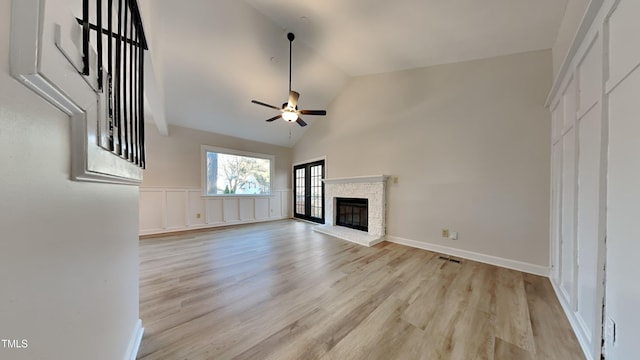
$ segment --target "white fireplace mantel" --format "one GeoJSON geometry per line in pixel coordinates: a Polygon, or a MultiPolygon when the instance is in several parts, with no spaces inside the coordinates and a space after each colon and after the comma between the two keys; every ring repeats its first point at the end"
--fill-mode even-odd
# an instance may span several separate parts
{"type": "Polygon", "coordinates": [[[372,246],[385,240],[386,230],[385,222],[386,220],[386,182],[389,176],[385,175],[373,175],[365,176],[342,178],[324,179],[325,189],[325,225],[317,226],[313,230],[320,232],[363,245],[368,246],[372,246]],[[336,205],[336,197],[364,198],[368,200],[368,231],[366,232],[335,225],[334,209],[336,205]]]}
{"type": "Polygon", "coordinates": [[[326,184],[354,183],[374,183],[381,182],[383,183],[390,177],[386,175],[372,175],[370,176],[349,177],[347,178],[337,178],[325,179],[322,181],[326,184]]]}

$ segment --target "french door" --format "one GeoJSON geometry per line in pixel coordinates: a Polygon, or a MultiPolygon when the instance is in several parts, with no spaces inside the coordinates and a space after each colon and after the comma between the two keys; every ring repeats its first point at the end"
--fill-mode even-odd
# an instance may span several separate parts
{"type": "Polygon", "coordinates": [[[325,160],[311,162],[294,166],[293,174],[294,178],[294,217],[324,224],[324,185],[323,181],[325,174],[325,160]]]}

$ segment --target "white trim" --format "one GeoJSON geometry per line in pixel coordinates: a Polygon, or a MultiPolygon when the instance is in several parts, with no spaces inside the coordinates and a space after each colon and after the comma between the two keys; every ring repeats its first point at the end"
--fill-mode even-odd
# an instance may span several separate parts
{"type": "Polygon", "coordinates": [[[60,110],[71,118],[71,180],[132,185],[141,185],[143,170],[137,166],[103,148],[105,122],[100,120],[105,119],[106,92],[97,92],[96,52],[91,47],[90,52],[91,66],[94,70],[89,77],[81,75],[74,69],[83,53],[75,45],[74,41],[81,32],[73,14],[66,6],[60,6],[59,1],[47,0],[22,0],[11,2],[10,62],[11,74],[14,78],[60,110]]]}
{"type": "MultiPolygon", "coordinates": [[[[296,162],[292,164],[292,168],[296,166],[305,164],[319,161],[324,160],[325,162],[325,168],[326,166],[327,158],[326,156],[322,156],[320,157],[314,158],[309,160],[299,161],[301,162],[296,162]]],[[[326,175],[326,170],[325,172],[325,177],[326,175]]]]}
{"type": "Polygon", "coordinates": [[[569,321],[573,331],[580,345],[584,355],[587,360],[594,360],[590,347],[589,342],[585,337],[582,331],[583,328],[580,324],[580,322],[573,311],[571,311],[571,305],[567,304],[562,295],[562,289],[558,287],[554,281],[550,281],[556,295],[566,316],[569,321]]]}
{"type": "Polygon", "coordinates": [[[140,346],[144,331],[144,329],[142,326],[142,320],[138,319],[136,323],[133,331],[131,335],[129,343],[123,360],[136,360],[137,354],[140,346]]]}
{"type": "Polygon", "coordinates": [[[373,175],[369,176],[360,176],[356,177],[340,178],[325,179],[322,181],[326,184],[352,183],[371,183],[384,182],[390,177],[387,175],[373,175]]]}
{"type": "MultiPolygon", "coordinates": [[[[139,232],[139,236],[165,234],[194,230],[207,229],[212,229],[222,227],[237,225],[251,224],[290,219],[294,218],[287,216],[283,216],[281,217],[277,217],[260,219],[242,220],[230,221],[226,221],[215,223],[204,224],[196,225],[192,225],[184,227],[177,226],[177,227],[157,229],[152,229],[142,230],[139,232]]],[[[299,219],[295,218],[295,220],[301,220],[299,219]]]]}
{"type": "Polygon", "coordinates": [[[587,35],[587,34],[599,11],[605,0],[591,0],[588,5],[586,10],[582,18],[572,42],[556,75],[551,89],[545,102],[545,107],[550,107],[554,98],[559,90],[561,84],[567,73],[572,70],[571,64],[575,57],[575,56],[587,35]]]}
{"type": "Polygon", "coordinates": [[[386,241],[444,254],[489,264],[510,269],[547,277],[549,276],[549,267],[503,258],[449,247],[430,243],[402,238],[400,237],[387,235],[386,241]]]}

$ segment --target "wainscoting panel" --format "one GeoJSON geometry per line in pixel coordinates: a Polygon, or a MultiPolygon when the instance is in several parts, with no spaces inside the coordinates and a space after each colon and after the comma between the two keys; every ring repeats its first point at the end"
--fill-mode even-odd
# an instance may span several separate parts
{"type": "Polygon", "coordinates": [[[255,205],[255,218],[256,220],[260,220],[267,219],[269,216],[269,203],[270,199],[268,198],[256,198],[254,199],[255,205]]]}
{"type": "Polygon", "coordinates": [[[223,199],[206,199],[206,211],[207,215],[206,218],[208,224],[214,224],[223,223],[224,221],[223,199]]]}
{"type": "Polygon", "coordinates": [[[140,214],[139,218],[140,226],[139,224],[140,229],[145,229],[148,231],[157,231],[165,228],[164,210],[165,204],[165,192],[160,190],[152,190],[142,191],[141,188],[139,199],[140,204],[139,209],[140,214]]]}
{"type": "Polygon", "coordinates": [[[198,190],[192,190],[188,191],[188,204],[189,208],[188,217],[188,225],[192,226],[197,225],[204,225],[206,220],[204,215],[206,214],[205,209],[206,205],[205,200],[201,197],[201,192],[198,188],[198,190]]]}
{"type": "Polygon", "coordinates": [[[239,206],[238,201],[239,203],[239,198],[224,198],[223,201],[223,217],[225,222],[238,222],[240,219],[239,206]]]}
{"type": "MultiPolygon", "coordinates": [[[[640,59],[640,47],[636,41],[640,26],[637,21],[638,1],[630,0],[607,0],[603,1],[591,1],[584,19],[593,23],[581,23],[582,30],[572,46],[574,50],[566,60],[562,70],[553,86],[547,103],[552,111],[552,170],[550,276],[553,287],[588,360],[601,359],[603,332],[604,277],[605,261],[606,222],[608,130],[607,97],[604,86],[607,75],[619,82],[625,78],[625,72],[635,68],[632,59],[640,59]],[[625,71],[607,69],[607,60],[625,71]],[[610,27],[606,29],[606,17],[613,12],[610,27]],[[561,122],[562,132],[557,130],[561,122]]],[[[625,359],[630,357],[605,356],[609,359],[625,359]]],[[[611,266],[607,263],[607,272],[611,266]]]]}
{"type": "Polygon", "coordinates": [[[271,196],[269,199],[269,208],[270,214],[269,212],[270,217],[282,217],[283,211],[283,205],[281,196],[271,196]]]}
{"type": "Polygon", "coordinates": [[[187,197],[188,193],[184,191],[166,191],[165,195],[166,199],[166,229],[183,228],[187,225],[187,197]]]}
{"type": "Polygon", "coordinates": [[[270,197],[258,196],[202,197],[200,188],[169,188],[141,187],[140,194],[139,234],[144,235],[220,226],[282,219],[291,217],[290,210],[291,190],[276,190],[270,197]]]}

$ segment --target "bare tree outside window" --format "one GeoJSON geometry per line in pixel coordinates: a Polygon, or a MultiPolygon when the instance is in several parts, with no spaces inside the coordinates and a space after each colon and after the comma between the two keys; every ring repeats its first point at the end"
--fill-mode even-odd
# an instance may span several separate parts
{"type": "Polygon", "coordinates": [[[271,161],[270,159],[230,154],[220,152],[206,151],[206,195],[266,195],[270,194],[270,183],[271,161]]]}

